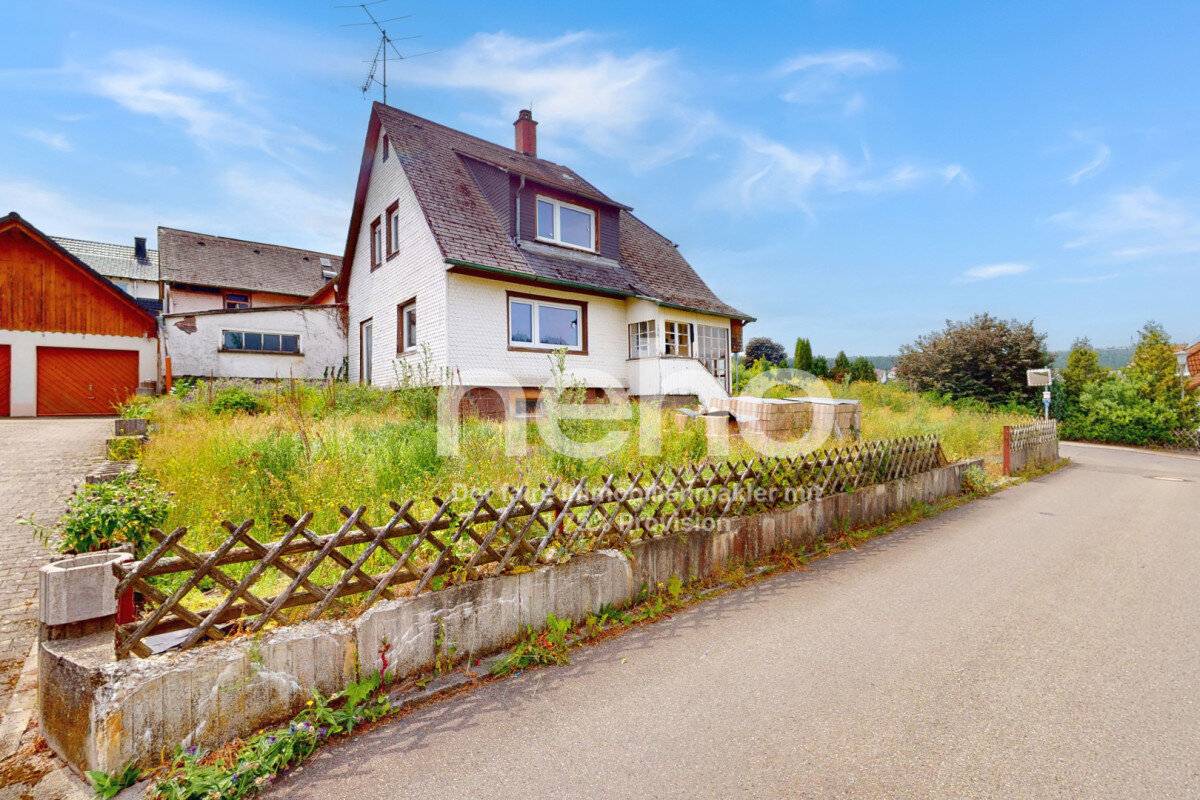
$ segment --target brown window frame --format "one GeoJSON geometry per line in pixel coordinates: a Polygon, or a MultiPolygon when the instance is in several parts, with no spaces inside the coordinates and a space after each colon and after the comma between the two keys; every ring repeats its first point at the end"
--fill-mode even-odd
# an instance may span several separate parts
{"type": "Polygon", "coordinates": [[[588,303],[584,301],[508,290],[506,294],[505,303],[506,316],[505,339],[508,345],[508,350],[515,352],[531,352],[545,354],[553,351],[559,347],[545,346],[526,346],[514,345],[511,340],[511,301],[515,299],[529,300],[554,304],[577,306],[580,310],[580,345],[578,349],[567,348],[569,355],[587,356],[589,351],[588,344],[588,303]]]}
{"type": "Polygon", "coordinates": [[[222,290],[222,305],[224,310],[234,310],[245,309],[253,307],[253,293],[245,291],[232,291],[222,290]],[[243,305],[241,300],[233,301],[239,305],[230,305],[229,295],[243,296],[246,298],[243,305]]]}
{"type": "Polygon", "coordinates": [[[372,222],[370,226],[370,243],[371,269],[374,270],[383,264],[383,255],[377,246],[377,239],[381,245],[383,240],[379,239],[378,233],[381,222],[381,217],[376,217],[372,222]]]}
{"type": "Polygon", "coordinates": [[[415,341],[409,343],[405,334],[405,321],[404,316],[406,311],[411,308],[415,309],[417,298],[414,296],[408,300],[397,305],[397,331],[396,335],[397,349],[396,353],[401,355],[415,350],[419,342],[415,341]]]}
{"type": "Polygon", "coordinates": [[[398,199],[386,208],[384,217],[386,245],[386,256],[389,260],[393,257],[398,254],[398,230],[399,222],[398,217],[399,203],[398,199]],[[394,236],[392,221],[394,217],[396,220],[396,230],[394,236]]]}

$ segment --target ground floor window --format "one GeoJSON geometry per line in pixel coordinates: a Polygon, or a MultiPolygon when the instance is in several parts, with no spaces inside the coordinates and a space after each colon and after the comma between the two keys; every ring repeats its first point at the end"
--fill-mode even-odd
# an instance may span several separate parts
{"type": "Polygon", "coordinates": [[[295,334],[236,331],[225,330],[223,334],[223,351],[252,352],[295,355],[300,353],[299,335],[295,334]]]}
{"type": "Polygon", "coordinates": [[[728,328],[705,325],[697,325],[695,329],[695,344],[696,356],[713,375],[724,384],[728,385],[728,370],[730,337],[728,328]]]}
{"type": "Polygon", "coordinates": [[[416,306],[415,300],[411,300],[406,303],[399,305],[398,310],[397,351],[401,353],[413,350],[417,347],[416,306]]]}
{"type": "Polygon", "coordinates": [[[687,357],[692,355],[690,323],[667,321],[664,324],[664,343],[666,355],[687,357]]]}
{"type": "Polygon", "coordinates": [[[656,324],[655,319],[629,324],[629,358],[633,359],[651,357],[656,355],[656,324]]]}
{"type": "Polygon", "coordinates": [[[360,323],[360,383],[368,385],[372,384],[373,338],[373,321],[369,319],[360,323]]]}
{"type": "Polygon", "coordinates": [[[564,347],[573,352],[586,352],[586,304],[570,301],[535,297],[510,292],[508,298],[509,347],[515,349],[524,349],[528,348],[549,350],[564,347]]]}

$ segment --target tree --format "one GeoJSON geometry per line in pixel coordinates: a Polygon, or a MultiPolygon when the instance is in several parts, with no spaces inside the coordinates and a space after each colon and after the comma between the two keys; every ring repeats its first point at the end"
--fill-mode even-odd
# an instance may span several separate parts
{"type": "Polygon", "coordinates": [[[1076,402],[1085,387],[1108,376],[1109,371],[1100,365],[1098,355],[1087,338],[1081,338],[1074,342],[1067,358],[1067,362],[1062,374],[1062,386],[1065,398],[1069,404],[1076,402]]]}
{"type": "Polygon", "coordinates": [[[829,372],[828,362],[826,358],[822,356],[815,356],[811,362],[811,367],[809,371],[814,377],[820,378],[824,378],[828,376],[829,372]]]}
{"type": "Polygon", "coordinates": [[[813,356],[810,341],[804,338],[798,338],[795,346],[793,362],[793,369],[804,371],[812,373],[812,368],[813,356]]]}
{"type": "Polygon", "coordinates": [[[1196,397],[1184,392],[1184,382],[1179,370],[1178,360],[1169,338],[1161,325],[1150,320],[1139,333],[1139,339],[1132,361],[1125,370],[1126,375],[1139,389],[1144,396],[1165,410],[1176,419],[1176,429],[1193,426],[1197,420],[1196,397]]]}
{"type": "Polygon", "coordinates": [[[946,329],[919,337],[913,344],[902,346],[896,366],[898,376],[916,391],[932,391],[958,399],[972,397],[994,405],[1026,396],[1026,370],[1047,367],[1052,358],[1045,348],[1045,334],[1036,332],[1031,322],[1005,321],[984,312],[962,322],[947,321],[946,329]]]}
{"type": "Polygon", "coordinates": [[[835,358],[834,363],[830,371],[830,375],[833,380],[840,383],[850,372],[850,362],[844,351],[839,351],[835,358]]]}
{"type": "Polygon", "coordinates": [[[750,340],[745,349],[745,356],[748,361],[753,362],[760,360],[769,365],[778,365],[786,362],[786,352],[783,346],[768,338],[759,337],[750,340]]]}
{"type": "Polygon", "coordinates": [[[849,374],[852,381],[875,382],[877,379],[873,363],[867,357],[858,357],[850,364],[849,374]]]}

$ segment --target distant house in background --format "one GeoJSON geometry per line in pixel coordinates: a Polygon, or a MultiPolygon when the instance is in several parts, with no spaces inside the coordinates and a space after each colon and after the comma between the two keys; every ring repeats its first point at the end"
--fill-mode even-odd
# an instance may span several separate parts
{"type": "Polygon", "coordinates": [[[50,237],[61,247],[136,300],[145,308],[155,314],[162,312],[162,286],[160,282],[158,254],[157,250],[148,249],[146,237],[135,237],[133,246],[120,245],[62,237],[50,237]]]}
{"type": "Polygon", "coordinates": [[[0,219],[0,416],[34,416],[107,415],[139,390],[152,392],[158,384],[158,325],[153,314],[77,256],[13,212],[0,219]]]}
{"type": "Polygon", "coordinates": [[[1200,341],[1189,346],[1185,345],[1177,345],[1175,348],[1180,367],[1180,372],[1184,379],[1186,387],[1189,391],[1200,388],[1200,341]]]}
{"type": "Polygon", "coordinates": [[[336,376],[346,359],[345,308],[336,304],[333,283],[341,268],[342,257],[319,252],[160,227],[158,233],[160,275],[164,285],[165,311],[162,318],[166,366],[171,376],[309,379],[336,376]]]}

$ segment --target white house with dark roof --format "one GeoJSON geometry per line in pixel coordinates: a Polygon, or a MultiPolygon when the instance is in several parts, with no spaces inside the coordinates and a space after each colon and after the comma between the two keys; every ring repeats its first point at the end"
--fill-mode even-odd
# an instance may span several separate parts
{"type": "Polygon", "coordinates": [[[339,289],[349,308],[348,360],[350,380],[387,386],[397,382],[397,362],[416,358],[427,347],[436,367],[450,369],[458,385],[509,390],[477,395],[482,411],[525,411],[527,402],[550,378],[550,353],[566,347],[568,371],[596,389],[621,388],[636,396],[720,396],[729,392],[731,355],[741,349],[741,326],[752,318],[718,299],[670,241],[570,169],[536,157],[536,122],[523,110],[515,124],[516,148],[509,149],[376,102],[372,108],[359,175],[339,289]]]}

